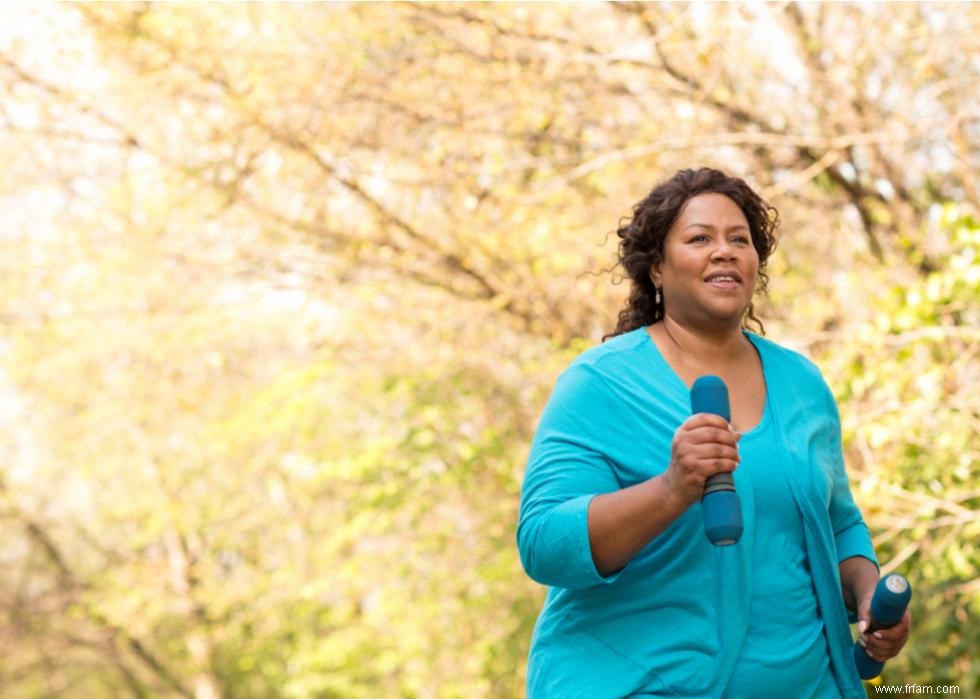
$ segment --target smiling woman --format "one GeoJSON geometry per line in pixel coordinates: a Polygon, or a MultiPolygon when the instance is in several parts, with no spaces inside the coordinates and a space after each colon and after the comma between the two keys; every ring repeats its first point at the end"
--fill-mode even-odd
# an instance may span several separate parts
{"type": "Polygon", "coordinates": [[[664,261],[651,271],[651,280],[663,293],[665,307],[670,307],[670,312],[665,311],[665,319],[684,312],[692,313],[685,323],[701,326],[708,333],[721,329],[729,323],[739,327],[753,295],[759,264],[759,255],[752,245],[748,223],[740,208],[724,194],[706,193],[693,197],[688,201],[676,223],[671,228],[666,239],[664,261]]]}
{"type": "MultiPolygon", "coordinates": [[[[538,426],[525,475],[517,537],[523,564],[530,577],[551,587],[532,639],[528,673],[529,697],[716,697],[793,696],[815,698],[864,696],[851,656],[848,610],[866,626],[878,569],[868,530],[851,496],[840,447],[840,425],[834,399],[815,366],[805,358],[744,329],[746,319],[753,321],[752,296],[766,285],[765,265],[775,244],[776,213],[746,183],[713,169],[683,170],[649,194],[620,229],[620,262],[632,282],[631,295],[609,340],[579,356],[560,377],[538,426]],[[743,510],[744,532],[737,544],[719,549],[705,538],[701,499],[708,477],[732,472],[743,510]],[[690,416],[690,385],[703,374],[720,376],[731,397],[731,420],[703,413],[690,416]]],[[[860,637],[870,655],[884,659],[899,653],[911,626],[907,615],[896,627],[860,637]]]]}
{"type": "Polygon", "coordinates": [[[723,193],[707,192],[689,198],[666,235],[662,260],[653,265],[649,275],[661,296],[664,309],[662,319],[648,327],[648,331],[667,361],[686,384],[690,385],[701,375],[718,373],[729,388],[732,401],[732,425],[740,431],[757,424],[762,415],[766,392],[760,361],[750,341],[738,332],[755,290],[761,256],[754,246],[746,216],[735,202],[723,193]],[[702,353],[689,351],[700,343],[704,349],[702,353]],[[704,342],[716,344],[713,351],[704,342]],[[725,357],[726,361],[719,363],[719,357],[725,357]]]}
{"type": "MultiPolygon", "coordinates": [[[[619,315],[614,336],[663,319],[663,296],[660,292],[656,274],[650,274],[664,263],[668,235],[683,218],[682,227],[701,223],[712,224],[714,211],[719,206],[733,213],[726,203],[736,205],[738,212],[728,226],[745,226],[758,257],[758,287],[749,287],[749,291],[765,292],[768,282],[765,265],[776,246],[775,230],[778,225],[778,213],[764,201],[742,180],[731,178],[717,170],[704,168],[697,170],[684,170],[656,188],[634,208],[634,215],[618,228],[617,235],[621,238],[619,263],[632,282],[631,292],[626,306],[619,315]]],[[[743,319],[755,324],[761,330],[762,324],[754,315],[750,293],[743,319]]]]}

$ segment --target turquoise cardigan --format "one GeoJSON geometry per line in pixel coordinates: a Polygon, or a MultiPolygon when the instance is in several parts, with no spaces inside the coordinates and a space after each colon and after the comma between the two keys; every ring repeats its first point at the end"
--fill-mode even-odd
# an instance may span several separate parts
{"type": "MultiPolygon", "coordinates": [[[[749,479],[734,475],[742,505],[745,531],[738,545],[714,548],[704,537],[701,504],[694,505],[635,556],[625,568],[605,578],[597,572],[590,552],[586,511],[593,496],[623,488],[655,476],[666,468],[674,431],[690,414],[689,393],[663,360],[644,327],[619,336],[580,355],[559,378],[537,428],[523,484],[517,540],[523,566],[531,578],[550,587],[534,632],[528,666],[528,696],[532,699],[571,697],[721,697],[731,675],[748,625],[753,546],[766,544],[754,539],[756,504],[749,479]]],[[[851,495],[842,457],[838,408],[817,367],[801,355],[746,332],[761,356],[773,425],[782,448],[784,472],[803,520],[805,543],[820,613],[825,625],[834,676],[844,698],[864,699],[865,694],[850,657],[852,641],[841,593],[838,562],[856,555],[875,561],[869,532],[851,495]]]]}

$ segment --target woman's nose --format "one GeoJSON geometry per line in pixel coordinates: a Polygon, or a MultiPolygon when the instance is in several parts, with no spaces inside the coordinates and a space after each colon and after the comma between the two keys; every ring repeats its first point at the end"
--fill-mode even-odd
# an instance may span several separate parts
{"type": "Polygon", "coordinates": [[[730,259],[734,258],[734,249],[728,240],[722,240],[712,249],[712,258],[726,259],[730,259]]]}

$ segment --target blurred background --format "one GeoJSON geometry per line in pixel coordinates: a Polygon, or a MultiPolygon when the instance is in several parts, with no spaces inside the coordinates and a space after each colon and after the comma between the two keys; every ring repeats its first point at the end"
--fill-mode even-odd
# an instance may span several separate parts
{"type": "Polygon", "coordinates": [[[843,3],[623,4],[8,4],[0,12],[0,692],[3,697],[112,697],[461,698],[522,696],[529,637],[545,591],[524,577],[513,542],[520,484],[535,423],[559,371],[613,328],[627,289],[614,268],[615,227],[652,186],[683,167],[711,165],[746,179],[780,210],[780,246],[770,265],[770,294],[757,302],[769,337],[815,359],[839,399],[852,487],[871,528],[884,571],[901,571],[913,581],[914,635],[903,656],[887,665],[883,683],[957,685],[965,697],[980,693],[979,459],[980,313],[980,5],[843,3]]]}

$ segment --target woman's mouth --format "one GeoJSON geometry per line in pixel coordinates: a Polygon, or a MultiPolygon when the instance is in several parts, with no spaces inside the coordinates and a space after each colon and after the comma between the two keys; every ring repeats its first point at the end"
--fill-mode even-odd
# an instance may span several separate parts
{"type": "Polygon", "coordinates": [[[705,282],[719,289],[733,289],[738,288],[741,284],[741,277],[735,273],[731,272],[726,272],[722,273],[714,273],[709,275],[705,278],[705,282]]]}

